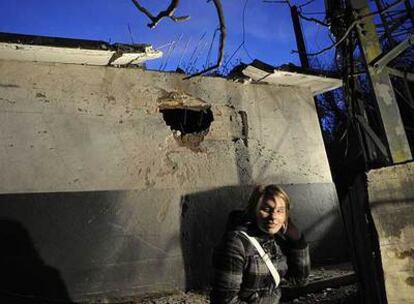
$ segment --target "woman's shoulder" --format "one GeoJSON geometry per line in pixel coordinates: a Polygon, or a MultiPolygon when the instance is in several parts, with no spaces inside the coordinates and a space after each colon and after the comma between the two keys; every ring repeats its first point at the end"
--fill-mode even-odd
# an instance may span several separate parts
{"type": "Polygon", "coordinates": [[[227,228],[219,244],[219,247],[223,248],[224,247],[230,247],[237,248],[241,251],[246,251],[247,248],[248,250],[249,245],[249,241],[246,237],[244,233],[247,233],[249,229],[248,225],[238,223],[238,224],[227,228]]]}
{"type": "Polygon", "coordinates": [[[227,230],[224,235],[223,240],[227,242],[240,242],[244,244],[246,239],[246,237],[244,233],[247,232],[247,227],[242,226],[238,226],[231,229],[227,230]]]}

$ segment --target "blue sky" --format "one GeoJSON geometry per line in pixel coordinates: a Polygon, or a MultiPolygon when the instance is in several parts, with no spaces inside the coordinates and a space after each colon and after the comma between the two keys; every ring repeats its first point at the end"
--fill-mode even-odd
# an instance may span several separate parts
{"type": "MultiPolygon", "coordinates": [[[[208,3],[204,0],[181,0],[177,15],[190,15],[191,19],[185,22],[175,23],[166,18],[154,29],[150,30],[146,25],[149,21],[143,14],[136,9],[130,0],[72,0],[68,1],[56,0],[0,0],[0,31],[16,33],[85,39],[102,40],[109,42],[140,43],[148,43],[164,52],[164,58],[147,63],[149,68],[154,69],[175,70],[178,64],[183,68],[199,68],[206,64],[208,51],[218,22],[217,16],[212,2],[208,3]]],[[[244,18],[246,52],[242,47],[232,58],[229,67],[239,61],[250,62],[254,59],[259,59],[270,64],[279,65],[290,62],[299,64],[298,54],[292,54],[290,50],[297,49],[291,20],[289,7],[285,4],[265,3],[260,0],[236,0],[222,0],[228,31],[226,54],[227,59],[231,56],[243,40],[243,9],[246,4],[244,18]]],[[[315,24],[304,21],[303,26],[309,51],[315,51],[329,44],[326,29],[315,24]]],[[[140,3],[148,8],[154,13],[168,6],[170,0],[141,0],[140,3]]],[[[324,12],[323,0],[316,0],[302,8],[304,12],[324,12]]],[[[216,36],[210,57],[210,63],[216,59],[218,36],[216,36]]],[[[291,1],[299,5],[308,1],[291,1]]],[[[311,17],[323,18],[324,14],[311,17]]]]}

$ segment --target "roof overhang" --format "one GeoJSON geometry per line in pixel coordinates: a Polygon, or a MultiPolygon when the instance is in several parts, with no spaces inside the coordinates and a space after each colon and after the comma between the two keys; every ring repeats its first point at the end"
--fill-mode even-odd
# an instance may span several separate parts
{"type": "Polygon", "coordinates": [[[327,77],[296,72],[281,70],[275,68],[265,64],[256,61],[251,64],[246,66],[242,71],[243,75],[248,76],[252,81],[277,85],[309,88],[314,96],[320,94],[342,87],[343,83],[341,79],[327,77]]]}
{"type": "Polygon", "coordinates": [[[36,36],[0,33],[0,59],[5,60],[30,61],[42,62],[63,63],[93,65],[98,65],[103,66],[108,65],[119,66],[136,65],[146,61],[162,57],[162,51],[154,50],[151,45],[139,44],[134,44],[130,45],[122,44],[111,44],[101,41],[84,40],[63,38],[56,38],[36,36]]]}

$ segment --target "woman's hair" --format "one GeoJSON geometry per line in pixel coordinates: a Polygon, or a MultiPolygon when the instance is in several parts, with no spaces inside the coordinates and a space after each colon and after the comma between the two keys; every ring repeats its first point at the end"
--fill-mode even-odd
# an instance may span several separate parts
{"type": "Polygon", "coordinates": [[[255,187],[249,199],[248,204],[245,210],[245,215],[247,220],[254,221],[256,216],[256,212],[259,204],[263,199],[273,199],[274,197],[278,197],[284,200],[286,207],[286,221],[288,220],[290,205],[290,199],[286,192],[279,186],[272,184],[264,186],[265,185],[259,185],[255,187]]]}

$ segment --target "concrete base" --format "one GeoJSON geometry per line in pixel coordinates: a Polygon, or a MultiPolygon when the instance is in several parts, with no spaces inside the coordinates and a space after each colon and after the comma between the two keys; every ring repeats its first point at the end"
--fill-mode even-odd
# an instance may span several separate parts
{"type": "Polygon", "coordinates": [[[414,303],[414,193],[414,163],[408,163],[403,165],[399,165],[382,169],[370,171],[368,175],[369,184],[369,202],[371,209],[372,216],[375,222],[379,238],[387,298],[389,304],[404,303],[414,303]]]}

